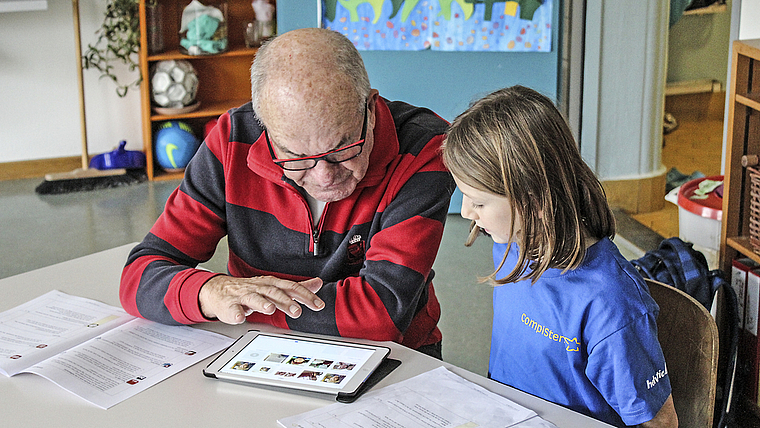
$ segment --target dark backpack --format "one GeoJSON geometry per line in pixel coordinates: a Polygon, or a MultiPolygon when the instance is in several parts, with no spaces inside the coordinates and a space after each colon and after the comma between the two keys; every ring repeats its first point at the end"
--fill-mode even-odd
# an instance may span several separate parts
{"type": "Polygon", "coordinates": [[[718,270],[710,271],[707,264],[706,259],[702,253],[693,249],[693,244],[682,241],[679,237],[664,239],[657,250],[649,251],[643,257],[630,261],[644,277],[670,285],[687,293],[701,303],[707,310],[711,309],[715,293],[725,282],[722,271],[718,270]]]}
{"type": "Polygon", "coordinates": [[[736,382],[745,377],[741,375],[737,376],[737,369],[741,372],[744,368],[736,367],[740,333],[739,324],[738,303],[735,291],[725,279],[724,273],[718,269],[710,270],[703,254],[693,248],[693,244],[685,242],[674,236],[662,241],[657,250],[649,251],[643,257],[630,261],[644,277],[670,285],[685,292],[697,300],[709,311],[712,305],[715,295],[719,289],[723,289],[725,304],[724,326],[721,336],[726,345],[721,342],[714,421],[714,428],[737,427],[735,420],[736,407],[741,387],[736,382]]]}

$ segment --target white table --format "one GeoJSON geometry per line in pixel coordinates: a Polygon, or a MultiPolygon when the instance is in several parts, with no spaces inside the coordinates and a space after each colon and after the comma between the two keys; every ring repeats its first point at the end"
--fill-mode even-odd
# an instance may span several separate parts
{"type": "MultiPolygon", "coordinates": [[[[245,427],[277,427],[276,420],[331,404],[331,400],[263,389],[212,380],[203,376],[201,370],[210,362],[210,358],[107,410],[100,409],[40,376],[23,373],[10,378],[0,375],[0,413],[3,426],[34,427],[181,427],[228,426],[245,427]]],[[[0,312],[33,299],[53,289],[119,306],[118,292],[121,270],[134,243],[0,280],[0,312]]],[[[595,420],[394,343],[382,343],[392,349],[391,357],[402,361],[402,365],[382,381],[377,388],[412,377],[442,365],[459,375],[535,411],[542,417],[560,427],[594,428],[610,426],[595,420]]],[[[217,323],[207,323],[196,326],[236,338],[249,329],[278,331],[270,326],[249,324],[234,326],[217,323]]]]}

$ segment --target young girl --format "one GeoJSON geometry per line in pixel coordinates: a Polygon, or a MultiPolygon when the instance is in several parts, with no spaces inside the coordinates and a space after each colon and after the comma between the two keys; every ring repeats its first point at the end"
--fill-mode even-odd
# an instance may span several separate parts
{"type": "Polygon", "coordinates": [[[582,159],[567,123],[549,99],[530,89],[518,86],[499,90],[476,102],[453,122],[444,145],[443,158],[464,196],[461,215],[473,221],[468,247],[481,231],[495,240],[493,251],[496,272],[486,278],[495,284],[493,299],[494,313],[489,373],[493,379],[617,426],[671,427],[677,425],[667,370],[658,340],[655,319],[658,309],[639,273],[623,258],[611,240],[615,232],[615,222],[599,181],[582,159]]]}

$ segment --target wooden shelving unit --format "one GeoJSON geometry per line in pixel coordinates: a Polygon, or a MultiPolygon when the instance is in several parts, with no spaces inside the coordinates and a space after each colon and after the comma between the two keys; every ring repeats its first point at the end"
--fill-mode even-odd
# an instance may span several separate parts
{"type": "Polygon", "coordinates": [[[741,162],[743,156],[749,154],[760,154],[760,39],[736,41],[733,44],[731,85],[729,95],[727,147],[724,181],[723,213],[720,253],[720,267],[725,272],[731,272],[731,261],[740,254],[760,262],[760,255],[754,251],[749,239],[750,199],[750,179],[741,162]]]}
{"type": "Polygon", "coordinates": [[[167,173],[154,163],[153,134],[161,122],[168,120],[181,120],[189,124],[200,139],[203,135],[204,126],[206,122],[219,116],[231,108],[239,106],[249,101],[251,96],[250,79],[250,66],[256,52],[256,48],[247,48],[244,41],[244,24],[255,19],[250,0],[226,0],[228,16],[227,28],[228,36],[228,49],[224,52],[214,55],[193,56],[182,54],[179,50],[179,26],[182,10],[189,4],[191,0],[158,0],[161,6],[161,31],[165,49],[161,52],[148,52],[148,40],[151,35],[147,17],[148,7],[145,0],[141,0],[139,7],[141,33],[140,70],[144,80],[141,89],[142,132],[147,163],[146,169],[149,180],[182,178],[182,173],[167,173]],[[199,78],[199,86],[196,100],[200,102],[200,108],[190,113],[167,115],[158,114],[153,111],[151,103],[150,70],[152,64],[164,60],[187,60],[192,64],[199,78]]]}
{"type": "MultiPolygon", "coordinates": [[[[735,41],[732,45],[732,65],[727,122],[728,127],[725,162],[721,239],[719,259],[720,267],[727,275],[731,272],[732,260],[741,256],[750,258],[760,263],[760,253],[755,251],[750,240],[750,225],[751,180],[749,174],[741,163],[744,155],[760,154],[760,39],[735,41]]],[[[757,424],[760,411],[757,403],[743,397],[739,404],[739,412],[744,414],[744,418],[751,419],[757,424]]]]}

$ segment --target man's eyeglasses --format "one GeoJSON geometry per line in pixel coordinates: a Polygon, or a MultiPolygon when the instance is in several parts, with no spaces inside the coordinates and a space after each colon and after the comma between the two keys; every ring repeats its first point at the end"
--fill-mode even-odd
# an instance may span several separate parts
{"type": "Polygon", "coordinates": [[[356,142],[340,148],[318,155],[289,159],[278,159],[275,154],[268,136],[268,131],[264,130],[265,137],[273,162],[285,170],[296,171],[306,170],[314,168],[320,160],[335,164],[341,163],[355,158],[361,154],[365,143],[367,127],[367,121],[368,107],[365,102],[365,107],[364,116],[360,140],[356,142]]]}

